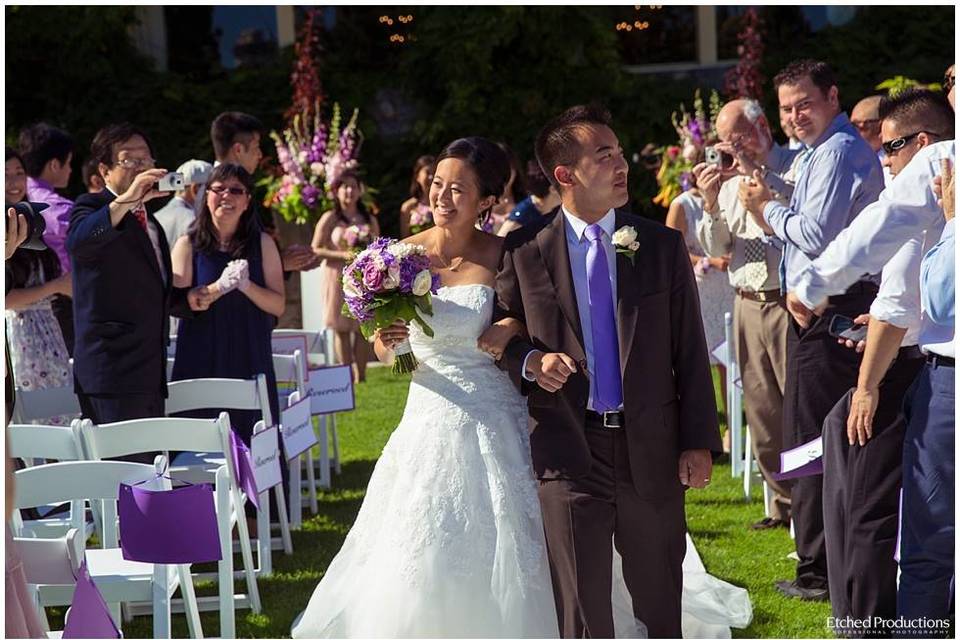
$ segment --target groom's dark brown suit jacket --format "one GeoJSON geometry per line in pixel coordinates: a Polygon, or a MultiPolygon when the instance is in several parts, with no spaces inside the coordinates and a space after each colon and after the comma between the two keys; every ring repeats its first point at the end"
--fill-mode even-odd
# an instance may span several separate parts
{"type": "MultiPolygon", "coordinates": [[[[706,449],[718,454],[722,451],[708,351],[701,320],[698,293],[689,257],[681,233],[632,214],[617,212],[615,229],[630,225],[637,230],[639,246],[633,260],[621,253],[617,253],[617,318],[628,453],[634,486],[642,498],[659,499],[682,495],[677,461],[682,450],[706,449]]],[[[515,338],[508,346],[500,363],[527,397],[533,466],[539,479],[584,477],[591,468],[591,454],[583,431],[589,392],[584,344],[567,247],[565,219],[560,209],[537,224],[515,231],[506,237],[497,284],[498,307],[495,319],[512,316],[525,324],[530,339],[515,338]],[[524,358],[531,349],[569,354],[578,364],[578,371],[554,394],[521,377],[524,358]]]]}

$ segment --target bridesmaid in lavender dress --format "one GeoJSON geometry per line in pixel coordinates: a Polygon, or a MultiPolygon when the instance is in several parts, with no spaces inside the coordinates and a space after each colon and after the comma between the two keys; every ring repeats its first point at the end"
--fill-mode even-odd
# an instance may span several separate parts
{"type": "Polygon", "coordinates": [[[346,170],[330,185],[335,195],[334,208],[322,215],[316,226],[312,242],[314,253],[323,259],[321,292],[324,308],[324,326],[334,330],[336,337],[335,343],[338,363],[353,365],[355,382],[365,382],[366,365],[370,354],[369,346],[359,330],[359,323],[342,315],[343,297],[341,283],[341,274],[344,267],[353,257],[353,249],[363,249],[361,245],[349,246],[356,232],[350,228],[355,227],[368,233],[368,242],[379,236],[379,225],[375,217],[366,210],[360,201],[363,191],[363,183],[355,170],[346,170]]]}

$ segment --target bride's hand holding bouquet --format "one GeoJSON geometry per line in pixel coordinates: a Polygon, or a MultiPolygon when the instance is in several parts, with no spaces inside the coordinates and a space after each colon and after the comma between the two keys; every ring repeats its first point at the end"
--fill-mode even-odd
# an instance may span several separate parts
{"type": "Polygon", "coordinates": [[[392,348],[396,356],[393,368],[394,373],[408,373],[416,370],[417,362],[407,339],[396,340],[394,323],[401,321],[405,324],[415,321],[425,334],[432,337],[434,333],[421,315],[432,316],[431,294],[439,287],[439,277],[429,271],[430,262],[424,247],[381,237],[357,254],[354,260],[344,268],[342,278],[344,298],[343,314],[359,321],[362,335],[368,340],[380,330],[392,328],[387,334],[390,345],[381,340],[385,347],[392,348]]]}

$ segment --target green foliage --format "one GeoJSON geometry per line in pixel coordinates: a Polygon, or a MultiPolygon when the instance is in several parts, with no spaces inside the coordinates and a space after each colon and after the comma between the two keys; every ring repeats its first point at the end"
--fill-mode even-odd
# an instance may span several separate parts
{"type": "Polygon", "coordinates": [[[941,83],[933,83],[926,85],[915,80],[901,75],[897,75],[882,82],[876,85],[875,89],[885,91],[889,97],[893,97],[909,89],[918,87],[934,91],[938,91],[942,89],[941,83]]]}

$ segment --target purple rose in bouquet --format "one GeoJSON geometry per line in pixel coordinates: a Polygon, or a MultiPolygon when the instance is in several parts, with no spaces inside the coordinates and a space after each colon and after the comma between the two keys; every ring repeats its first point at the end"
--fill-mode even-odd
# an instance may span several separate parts
{"type": "MultiPolygon", "coordinates": [[[[421,315],[432,316],[431,294],[436,292],[440,278],[429,271],[430,263],[423,246],[402,243],[394,239],[381,237],[359,252],[356,257],[342,272],[342,283],[344,298],[343,314],[360,322],[361,333],[368,339],[378,330],[400,320],[417,323],[426,335],[433,337],[433,331],[421,315]]],[[[396,358],[393,369],[395,373],[408,373],[417,369],[417,362],[408,341],[395,346],[396,358]]]]}

